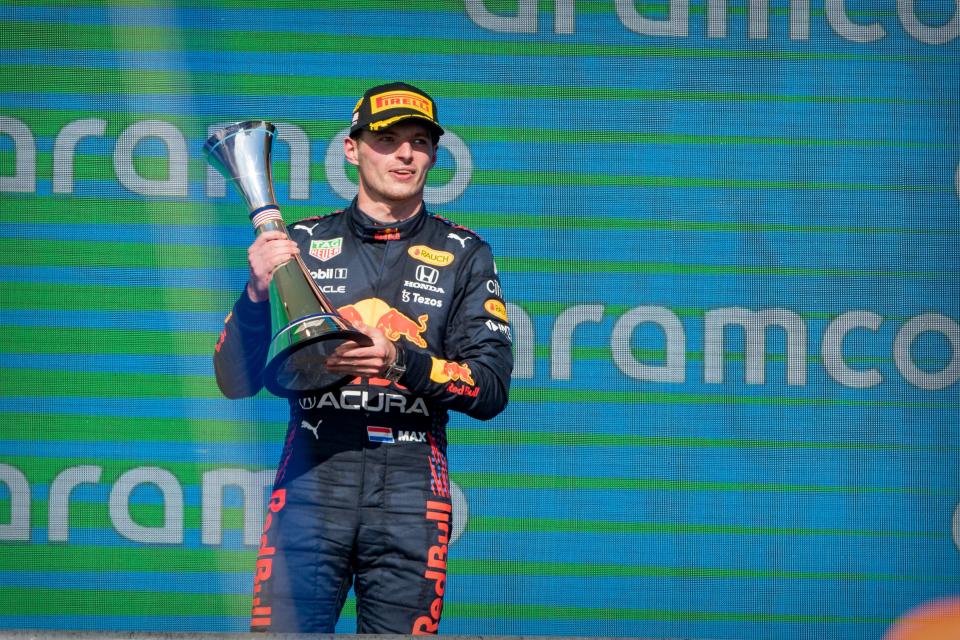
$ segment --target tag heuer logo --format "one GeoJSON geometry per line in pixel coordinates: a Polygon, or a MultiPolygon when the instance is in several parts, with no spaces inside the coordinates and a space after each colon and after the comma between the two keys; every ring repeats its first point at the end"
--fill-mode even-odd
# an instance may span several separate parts
{"type": "Polygon", "coordinates": [[[342,237],[325,240],[312,240],[309,253],[313,257],[323,262],[330,260],[340,254],[342,250],[342,237]]]}

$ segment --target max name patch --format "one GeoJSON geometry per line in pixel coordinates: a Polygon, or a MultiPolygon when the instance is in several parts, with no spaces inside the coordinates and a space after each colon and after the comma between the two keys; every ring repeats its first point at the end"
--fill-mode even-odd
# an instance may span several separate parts
{"type": "Polygon", "coordinates": [[[433,106],[430,101],[417,94],[407,91],[400,90],[383,93],[372,96],[370,101],[372,114],[398,107],[403,107],[415,110],[421,112],[432,120],[434,118],[433,113],[433,106]]]}
{"type": "Polygon", "coordinates": [[[427,442],[427,436],[426,432],[411,431],[403,430],[398,431],[396,439],[392,429],[387,427],[371,426],[367,426],[368,439],[372,442],[391,444],[397,442],[413,442],[422,443],[427,442]]]}

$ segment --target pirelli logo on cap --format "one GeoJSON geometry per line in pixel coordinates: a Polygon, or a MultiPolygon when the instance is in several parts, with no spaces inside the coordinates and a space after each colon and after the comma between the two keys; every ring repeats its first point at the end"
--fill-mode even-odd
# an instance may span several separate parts
{"type": "Polygon", "coordinates": [[[371,113],[375,114],[390,109],[402,107],[414,110],[423,114],[432,120],[434,119],[432,102],[420,95],[409,91],[397,90],[374,95],[370,99],[371,113]]]}

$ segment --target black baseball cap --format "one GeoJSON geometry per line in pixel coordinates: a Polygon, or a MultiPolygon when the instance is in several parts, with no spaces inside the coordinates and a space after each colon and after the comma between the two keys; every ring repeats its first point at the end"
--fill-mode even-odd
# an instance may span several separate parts
{"type": "Polygon", "coordinates": [[[429,95],[412,85],[400,82],[376,86],[366,91],[354,108],[350,132],[351,136],[363,129],[374,131],[382,130],[406,119],[414,118],[424,121],[432,131],[435,144],[444,131],[438,121],[436,105],[429,95]]]}

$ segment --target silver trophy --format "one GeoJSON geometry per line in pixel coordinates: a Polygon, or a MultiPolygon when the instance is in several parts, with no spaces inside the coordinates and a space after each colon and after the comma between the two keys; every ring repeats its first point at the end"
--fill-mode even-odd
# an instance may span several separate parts
{"type": "MultiPolygon", "coordinates": [[[[348,378],[327,371],[325,364],[327,358],[339,344],[349,340],[365,345],[372,343],[369,337],[357,330],[341,316],[317,286],[298,254],[275,271],[270,286],[270,304],[273,334],[263,375],[264,387],[277,396],[290,397],[312,392],[345,383],[348,378]]],[[[217,131],[205,142],[204,149],[208,162],[235,185],[247,204],[250,218],[258,235],[266,231],[280,231],[286,234],[286,226],[275,199],[271,174],[271,149],[275,131],[274,125],[264,121],[247,121],[231,125],[217,131]]]]}

